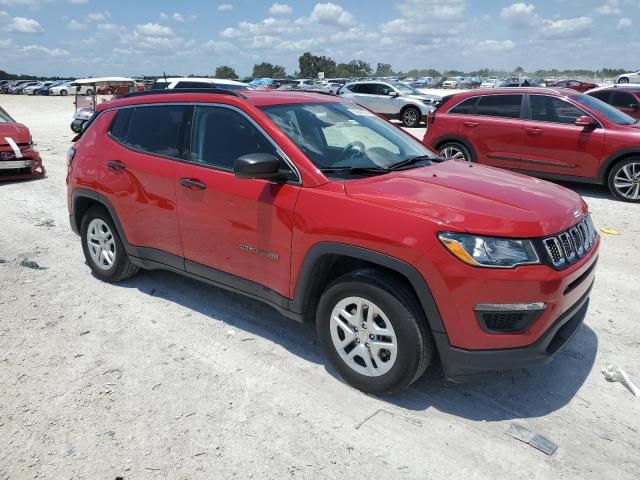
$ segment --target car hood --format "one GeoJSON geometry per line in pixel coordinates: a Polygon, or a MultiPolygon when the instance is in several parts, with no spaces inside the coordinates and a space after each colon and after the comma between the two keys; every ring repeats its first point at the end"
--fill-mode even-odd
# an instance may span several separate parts
{"type": "Polygon", "coordinates": [[[0,146],[9,145],[5,138],[12,138],[14,142],[18,144],[25,143],[29,143],[31,138],[29,130],[26,126],[20,123],[14,122],[8,122],[4,123],[0,123],[0,146]]]}
{"type": "Polygon", "coordinates": [[[396,208],[434,219],[442,224],[443,231],[449,226],[477,234],[512,237],[541,237],[556,233],[573,225],[587,212],[587,207],[579,195],[568,189],[545,181],[495,168],[458,161],[449,161],[426,166],[345,183],[346,193],[352,198],[396,208]]]}
{"type": "Polygon", "coordinates": [[[410,98],[428,102],[429,103],[443,99],[442,98],[442,97],[435,95],[421,94],[423,95],[406,95],[407,98],[410,98]]]}

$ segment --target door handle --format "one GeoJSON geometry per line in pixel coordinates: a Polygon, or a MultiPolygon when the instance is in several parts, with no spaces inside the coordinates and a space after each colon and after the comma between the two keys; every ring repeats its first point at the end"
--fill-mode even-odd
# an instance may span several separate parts
{"type": "Polygon", "coordinates": [[[180,184],[192,190],[204,190],[206,189],[206,185],[196,179],[195,179],[184,178],[180,179],[180,184]]]}
{"type": "Polygon", "coordinates": [[[474,128],[478,126],[479,124],[476,122],[467,121],[463,122],[463,125],[470,128],[474,128]]]}
{"type": "Polygon", "coordinates": [[[541,135],[543,132],[544,131],[540,128],[527,128],[526,131],[528,134],[533,135],[541,135]]]}
{"type": "Polygon", "coordinates": [[[107,167],[111,170],[115,172],[120,172],[126,169],[126,165],[118,160],[110,160],[108,161],[107,162],[107,167]]]}

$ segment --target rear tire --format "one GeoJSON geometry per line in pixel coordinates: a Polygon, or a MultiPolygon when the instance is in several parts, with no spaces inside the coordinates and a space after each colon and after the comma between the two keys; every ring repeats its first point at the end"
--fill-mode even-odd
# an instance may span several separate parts
{"type": "Polygon", "coordinates": [[[625,77],[623,77],[618,80],[619,85],[620,84],[628,84],[629,82],[629,78],[625,77]]]}
{"type": "Polygon", "coordinates": [[[475,160],[468,148],[464,144],[457,142],[448,142],[438,147],[439,155],[447,160],[462,160],[468,162],[474,162],[475,160]]]}
{"type": "Polygon", "coordinates": [[[87,211],[82,220],[81,227],[81,235],[83,251],[87,262],[96,277],[108,282],[119,282],[130,278],[139,272],[139,268],[131,262],[110,216],[102,207],[92,207],[87,211]]]}
{"type": "Polygon", "coordinates": [[[375,270],[361,270],[344,275],[333,282],[321,296],[316,313],[316,328],[326,356],[345,381],[363,392],[380,395],[391,394],[401,391],[413,383],[423,374],[430,362],[434,352],[434,344],[421,309],[406,287],[391,276],[375,270]]]}
{"type": "Polygon", "coordinates": [[[608,186],[614,197],[620,200],[628,202],[636,203],[640,202],[640,157],[633,157],[617,163],[613,166],[608,176],[608,186]]]}
{"type": "Polygon", "coordinates": [[[421,120],[421,114],[420,110],[415,107],[407,107],[403,109],[400,116],[403,126],[409,128],[415,128],[420,126],[421,120]]]}
{"type": "Polygon", "coordinates": [[[68,94],[67,90],[61,90],[60,93],[61,96],[67,96],[68,94]]]}

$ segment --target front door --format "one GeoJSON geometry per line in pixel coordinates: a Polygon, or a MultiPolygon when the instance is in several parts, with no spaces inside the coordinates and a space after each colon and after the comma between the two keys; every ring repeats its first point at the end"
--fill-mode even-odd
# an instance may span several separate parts
{"type": "MultiPolygon", "coordinates": [[[[247,290],[241,279],[246,279],[275,291],[282,296],[289,296],[290,262],[294,210],[300,187],[291,183],[275,183],[264,180],[236,178],[233,173],[235,158],[252,153],[267,153],[279,155],[275,147],[255,123],[237,109],[220,105],[216,106],[196,106],[193,120],[189,163],[182,163],[176,170],[177,199],[186,270],[197,275],[214,279],[247,290]]],[[[255,284],[248,289],[255,291],[255,284]]]]}
{"type": "Polygon", "coordinates": [[[529,95],[530,107],[530,119],[525,120],[524,127],[524,143],[521,160],[523,165],[519,168],[572,176],[595,177],[600,163],[605,133],[604,129],[600,125],[594,129],[576,126],[575,122],[578,117],[588,115],[585,111],[561,98],[547,95],[529,95]]]}

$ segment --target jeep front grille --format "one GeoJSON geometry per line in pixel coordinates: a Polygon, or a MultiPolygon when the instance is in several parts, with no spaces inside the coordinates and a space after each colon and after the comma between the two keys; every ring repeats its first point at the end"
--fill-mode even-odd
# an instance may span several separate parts
{"type": "Polygon", "coordinates": [[[574,263],[587,254],[596,242],[597,234],[590,215],[576,225],[569,229],[556,235],[544,239],[543,244],[550,261],[555,268],[560,269],[565,268],[574,263]]]}

